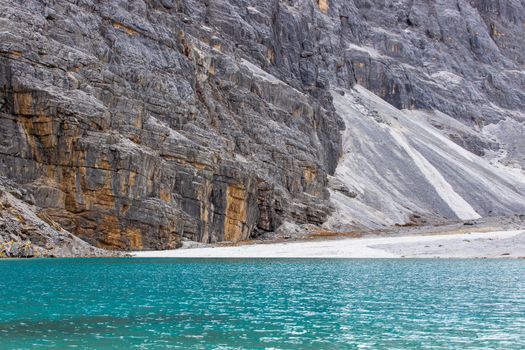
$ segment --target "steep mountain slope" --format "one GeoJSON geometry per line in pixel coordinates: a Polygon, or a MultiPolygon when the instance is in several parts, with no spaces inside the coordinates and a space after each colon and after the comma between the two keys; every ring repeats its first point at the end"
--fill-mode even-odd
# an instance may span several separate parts
{"type": "Polygon", "coordinates": [[[523,194],[525,83],[525,3],[517,0],[452,1],[290,0],[198,0],[70,1],[16,0],[0,4],[0,176],[16,181],[32,198],[35,209],[73,234],[97,246],[115,249],[165,249],[179,246],[182,236],[199,242],[236,241],[277,229],[283,222],[335,226],[342,224],[373,226],[408,222],[413,215],[452,219],[523,212],[523,194]],[[379,117],[392,124],[385,128],[379,117]],[[380,139],[382,146],[371,145],[380,139]]]}
{"type": "Polygon", "coordinates": [[[333,179],[332,201],[336,204],[337,210],[327,223],[327,227],[336,228],[358,225],[369,227],[378,227],[410,222],[414,217],[439,219],[454,218],[465,220],[477,219],[495,213],[502,214],[525,213],[525,174],[521,171],[490,162],[466,150],[443,135],[441,130],[431,125],[429,121],[444,123],[451,118],[438,112],[400,111],[357,84],[352,91],[333,91],[334,105],[337,111],[345,120],[346,127],[343,137],[343,155],[333,179]]]}

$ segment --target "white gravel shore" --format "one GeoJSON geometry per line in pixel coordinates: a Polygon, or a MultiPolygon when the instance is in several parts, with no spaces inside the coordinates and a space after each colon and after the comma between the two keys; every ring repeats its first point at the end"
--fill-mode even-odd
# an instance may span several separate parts
{"type": "Polygon", "coordinates": [[[478,232],[454,234],[420,235],[384,237],[320,240],[303,242],[252,244],[233,246],[212,247],[156,251],[144,251],[131,253],[134,257],[211,258],[405,258],[468,258],[525,257],[525,230],[514,230],[512,231],[478,232]]]}

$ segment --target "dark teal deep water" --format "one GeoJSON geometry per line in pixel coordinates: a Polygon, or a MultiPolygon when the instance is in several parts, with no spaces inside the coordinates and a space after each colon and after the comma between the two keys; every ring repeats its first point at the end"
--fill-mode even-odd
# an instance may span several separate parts
{"type": "Polygon", "coordinates": [[[299,260],[101,259],[57,259],[0,261],[0,349],[76,348],[81,349],[415,349],[525,349],[525,260],[299,260]]]}

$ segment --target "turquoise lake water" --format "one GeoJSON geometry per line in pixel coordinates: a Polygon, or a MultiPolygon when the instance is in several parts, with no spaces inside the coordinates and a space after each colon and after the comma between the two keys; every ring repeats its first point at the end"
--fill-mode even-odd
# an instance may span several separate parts
{"type": "Polygon", "coordinates": [[[227,259],[205,260],[197,259],[43,259],[41,260],[0,260],[0,349],[60,349],[67,348],[90,349],[422,349],[525,349],[525,260],[405,260],[227,259]]]}

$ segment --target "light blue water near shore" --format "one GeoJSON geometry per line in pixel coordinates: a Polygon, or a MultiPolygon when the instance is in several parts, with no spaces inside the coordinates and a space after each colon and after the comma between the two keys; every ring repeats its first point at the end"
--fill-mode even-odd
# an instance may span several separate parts
{"type": "Polygon", "coordinates": [[[0,260],[0,349],[78,348],[83,349],[409,349],[525,349],[525,260],[288,260],[114,259],[0,260]]]}

